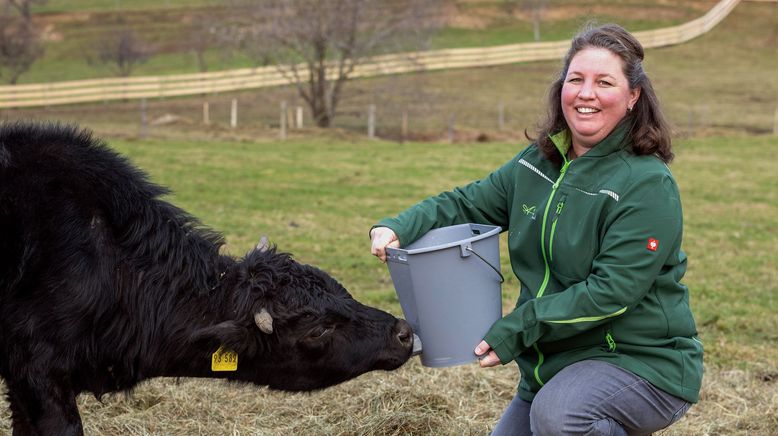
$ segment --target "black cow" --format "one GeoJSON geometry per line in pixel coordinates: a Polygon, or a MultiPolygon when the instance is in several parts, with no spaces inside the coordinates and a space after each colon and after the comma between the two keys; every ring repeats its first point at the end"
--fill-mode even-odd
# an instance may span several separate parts
{"type": "Polygon", "coordinates": [[[147,176],[90,134],[75,127],[52,124],[11,123],[0,126],[0,374],[7,384],[14,434],[81,434],[83,430],[75,399],[80,392],[91,392],[98,398],[105,393],[130,389],[142,380],[160,376],[224,378],[291,391],[308,391],[328,387],[375,369],[393,370],[408,360],[412,351],[412,332],[407,322],[356,302],[338,282],[317,268],[295,262],[290,255],[278,252],[274,247],[253,249],[241,260],[219,254],[222,236],[202,226],[196,219],[160,198],[167,190],[149,182],[147,176]]]}

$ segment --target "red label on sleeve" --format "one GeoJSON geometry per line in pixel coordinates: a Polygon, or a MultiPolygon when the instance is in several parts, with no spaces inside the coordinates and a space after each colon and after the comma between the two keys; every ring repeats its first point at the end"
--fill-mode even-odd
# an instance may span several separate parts
{"type": "Polygon", "coordinates": [[[658,250],[659,242],[658,240],[653,238],[649,238],[648,240],[647,249],[652,251],[656,251],[658,250]]]}

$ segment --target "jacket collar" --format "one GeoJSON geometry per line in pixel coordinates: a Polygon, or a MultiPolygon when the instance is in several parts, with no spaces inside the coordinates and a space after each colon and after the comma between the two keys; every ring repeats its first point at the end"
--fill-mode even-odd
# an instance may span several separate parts
{"type": "MultiPolygon", "coordinates": [[[[627,134],[630,129],[629,117],[625,117],[613,130],[608,136],[581,157],[600,157],[608,155],[621,149],[626,145],[627,134]]],[[[549,137],[563,157],[567,162],[567,153],[571,145],[571,137],[569,129],[564,129],[550,136],[549,137]]]]}

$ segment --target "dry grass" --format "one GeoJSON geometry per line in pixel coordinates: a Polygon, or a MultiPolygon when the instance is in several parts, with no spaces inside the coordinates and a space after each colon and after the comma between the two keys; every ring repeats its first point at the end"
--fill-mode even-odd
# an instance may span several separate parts
{"type": "MultiPolygon", "coordinates": [[[[408,364],[393,373],[370,373],[348,383],[320,392],[308,394],[287,394],[249,386],[240,386],[217,381],[159,379],[143,384],[130,396],[119,394],[107,396],[100,403],[90,396],[80,396],[79,403],[86,433],[96,435],[272,435],[284,434],[315,435],[462,435],[487,434],[511,399],[516,385],[517,370],[513,365],[483,370],[474,364],[451,368],[423,368],[415,358],[408,364]]],[[[704,380],[701,402],[690,409],[685,417],[660,435],[771,435],[778,426],[778,368],[746,371],[708,367],[704,380]]],[[[0,433],[9,432],[8,411],[4,408],[0,420],[0,433]]]]}

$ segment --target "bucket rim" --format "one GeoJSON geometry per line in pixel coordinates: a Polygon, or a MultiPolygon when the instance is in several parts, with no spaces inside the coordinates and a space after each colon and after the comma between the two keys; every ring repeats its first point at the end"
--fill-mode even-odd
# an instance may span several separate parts
{"type": "Polygon", "coordinates": [[[418,254],[441,250],[453,247],[456,247],[481,240],[499,234],[502,229],[500,226],[489,225],[487,224],[466,223],[450,226],[446,226],[432,229],[428,232],[431,232],[448,228],[462,226],[468,226],[472,228],[476,226],[483,228],[492,228],[487,231],[480,234],[456,241],[432,246],[410,249],[387,247],[386,250],[389,253],[401,253],[409,255],[418,254]]]}

